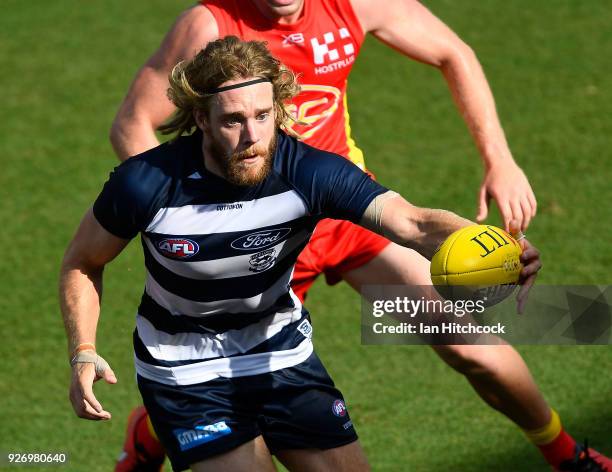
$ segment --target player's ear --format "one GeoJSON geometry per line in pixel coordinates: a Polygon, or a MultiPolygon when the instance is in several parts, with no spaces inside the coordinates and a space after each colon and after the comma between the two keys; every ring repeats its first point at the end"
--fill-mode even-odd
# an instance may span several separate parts
{"type": "Polygon", "coordinates": [[[194,118],[199,129],[200,129],[205,132],[209,130],[208,118],[205,111],[200,109],[195,109],[193,112],[194,118]]]}

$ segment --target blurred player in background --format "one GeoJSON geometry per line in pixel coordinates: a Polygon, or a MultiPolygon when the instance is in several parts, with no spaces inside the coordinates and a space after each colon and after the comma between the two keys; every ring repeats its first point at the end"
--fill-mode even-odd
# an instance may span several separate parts
{"type": "MultiPolygon", "coordinates": [[[[536,212],[536,200],[527,179],[512,157],[498,118],[490,88],[475,54],[460,38],[416,0],[390,0],[383,6],[370,0],[210,0],[189,9],[180,16],[158,50],[139,71],[117,115],[111,131],[111,141],[119,158],[123,160],[159,145],[155,131],[176,109],[165,96],[168,85],[168,73],[178,61],[189,59],[209,41],[231,34],[247,39],[265,40],[275,56],[300,74],[302,93],[292,101],[292,110],[299,123],[293,127],[308,144],[343,155],[365,170],[364,156],[351,136],[346,97],[346,81],[367,32],[410,58],[437,67],[445,77],[457,105],[469,128],[483,161],[484,178],[478,193],[478,222],[487,218],[489,198],[495,199],[507,231],[512,219],[525,231],[536,212]]],[[[435,350],[449,365],[464,375],[482,398],[517,424],[554,467],[578,470],[590,460],[579,445],[563,430],[557,414],[547,405],[519,354],[511,346],[435,346],[435,350]]],[[[365,284],[430,285],[428,262],[418,254],[347,222],[325,220],[319,224],[311,241],[299,257],[292,283],[294,291],[302,301],[317,276],[323,272],[331,285],[345,279],[356,291],[365,284]]],[[[163,456],[143,409],[139,407],[130,417],[123,457],[116,470],[132,470],[139,461],[161,463],[163,456]]]]}

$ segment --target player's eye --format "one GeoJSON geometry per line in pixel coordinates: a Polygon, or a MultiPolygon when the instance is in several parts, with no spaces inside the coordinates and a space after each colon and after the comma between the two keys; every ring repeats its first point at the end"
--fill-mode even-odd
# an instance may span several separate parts
{"type": "Polygon", "coordinates": [[[259,121],[266,121],[270,115],[269,112],[263,112],[265,113],[261,113],[255,118],[259,121]]]}
{"type": "Polygon", "coordinates": [[[222,118],[222,122],[223,126],[231,128],[233,127],[240,126],[243,120],[242,119],[239,115],[231,114],[229,114],[222,118]]]}

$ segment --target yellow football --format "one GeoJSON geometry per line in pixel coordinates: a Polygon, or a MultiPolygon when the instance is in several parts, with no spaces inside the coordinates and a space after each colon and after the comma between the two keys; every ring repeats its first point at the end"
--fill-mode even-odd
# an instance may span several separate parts
{"type": "MultiPolygon", "coordinates": [[[[488,305],[496,303],[507,297],[514,289],[519,280],[520,273],[523,267],[520,258],[522,251],[520,246],[516,239],[502,229],[489,225],[473,225],[461,229],[451,234],[438,249],[431,260],[430,272],[433,284],[439,287],[463,287],[463,290],[454,291],[462,294],[471,294],[473,298],[485,299],[488,305]]],[[[444,297],[450,294],[450,290],[439,290],[444,297]]]]}

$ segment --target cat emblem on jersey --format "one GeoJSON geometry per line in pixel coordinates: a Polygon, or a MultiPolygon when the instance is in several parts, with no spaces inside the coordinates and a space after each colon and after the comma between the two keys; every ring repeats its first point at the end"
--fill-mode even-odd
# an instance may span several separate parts
{"type": "Polygon", "coordinates": [[[275,247],[267,250],[256,253],[250,256],[249,261],[249,271],[260,273],[272,267],[275,263],[277,259],[277,253],[275,247]]]}

